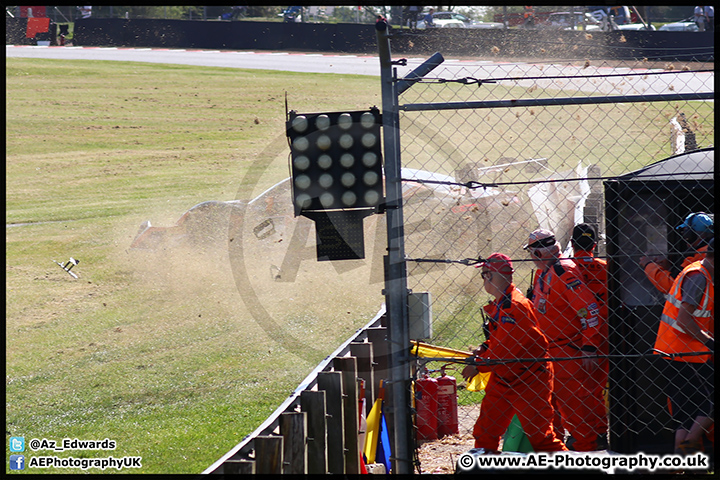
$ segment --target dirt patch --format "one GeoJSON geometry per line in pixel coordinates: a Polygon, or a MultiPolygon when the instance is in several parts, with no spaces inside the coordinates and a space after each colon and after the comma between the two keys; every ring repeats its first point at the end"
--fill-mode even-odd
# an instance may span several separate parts
{"type": "Polygon", "coordinates": [[[447,436],[439,440],[423,442],[420,446],[418,456],[420,464],[420,472],[434,474],[451,474],[455,472],[455,466],[458,459],[462,454],[473,448],[473,438],[471,433],[462,434],[447,436]]]}
{"type": "Polygon", "coordinates": [[[418,451],[421,473],[440,474],[454,474],[457,460],[461,455],[474,447],[474,439],[472,435],[472,428],[479,415],[480,405],[458,406],[459,434],[446,436],[441,439],[421,442],[418,451]]]}

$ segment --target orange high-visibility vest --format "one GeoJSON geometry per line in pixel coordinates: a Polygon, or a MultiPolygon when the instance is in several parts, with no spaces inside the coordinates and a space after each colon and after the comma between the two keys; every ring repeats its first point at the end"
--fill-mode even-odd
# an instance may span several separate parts
{"type": "MultiPolygon", "coordinates": [[[[670,290],[661,316],[661,320],[655,345],[655,349],[668,354],[695,352],[704,352],[709,350],[703,343],[695,339],[682,329],[677,320],[682,300],[682,293],[681,288],[683,280],[689,272],[699,271],[706,277],[706,285],[702,300],[692,314],[694,319],[700,328],[714,335],[714,287],[711,277],[700,261],[691,264],[682,271],[675,280],[670,290]]],[[[710,360],[710,355],[698,355],[676,357],[675,360],[694,363],[704,363],[710,360]]]]}

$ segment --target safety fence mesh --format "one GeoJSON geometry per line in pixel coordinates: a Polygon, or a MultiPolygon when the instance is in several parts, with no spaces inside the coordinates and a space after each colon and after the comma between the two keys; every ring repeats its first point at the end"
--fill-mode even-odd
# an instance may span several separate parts
{"type": "MultiPolygon", "coordinates": [[[[665,390],[666,383],[675,381],[664,367],[668,360],[651,355],[665,298],[647,279],[638,264],[643,254],[666,258],[672,275],[677,275],[690,252],[676,228],[691,211],[714,212],[713,190],[703,181],[713,177],[712,156],[708,170],[679,161],[668,171],[644,180],[640,169],[682,152],[707,152],[714,144],[714,99],[682,99],[681,94],[714,92],[714,64],[698,62],[656,62],[640,61],[575,61],[525,64],[472,61],[446,61],[399,96],[401,160],[403,169],[405,249],[409,290],[431,293],[432,335],[416,339],[437,346],[470,352],[485,341],[483,307],[493,298],[485,291],[481,271],[471,261],[498,251],[512,258],[515,285],[525,296],[539,273],[524,246],[531,231],[541,228],[553,231],[566,257],[574,256],[569,246],[573,225],[584,222],[593,226],[599,236],[595,256],[607,261],[609,298],[599,302],[600,332],[607,342],[600,352],[610,356],[610,390],[607,377],[595,377],[603,393],[589,386],[579,361],[554,361],[556,404],[564,417],[557,432],[566,441],[589,434],[581,424],[602,423],[617,450],[672,451],[672,430],[665,390]],[[643,185],[629,197],[619,194],[620,208],[610,214],[606,186],[629,177],[643,185]],[[598,395],[603,408],[600,414],[591,407],[598,395]],[[657,444],[641,446],[648,437],[657,444]],[[597,104],[578,100],[596,98],[597,104]]],[[[484,391],[469,391],[461,374],[464,364],[419,358],[415,372],[420,381],[425,367],[431,378],[439,379],[441,367],[456,379],[458,391],[458,435],[469,435],[480,412],[494,416],[485,433],[503,443],[509,420],[500,406],[483,404],[484,391]]],[[[499,386],[507,402],[542,409],[542,380],[538,384],[537,362],[500,363],[509,383],[499,386]],[[510,397],[512,389],[522,398],[510,397]]],[[[550,341],[562,343],[561,317],[581,325],[576,315],[587,298],[579,286],[554,305],[534,305],[548,317],[541,322],[550,341]]],[[[550,350],[551,355],[576,357],[592,326],[576,331],[568,346],[550,350]]],[[[422,396],[422,386],[416,382],[415,403],[420,415],[427,415],[422,396]]],[[[523,425],[529,438],[538,439],[531,425],[523,425]]],[[[427,429],[428,418],[418,418],[417,425],[427,429]]],[[[425,59],[409,58],[411,68],[425,59]]],[[[593,317],[591,295],[586,319],[593,317]]],[[[531,345],[530,336],[514,344],[531,345]]],[[[560,290],[558,271],[552,287],[560,290]]],[[[532,358],[535,352],[528,350],[520,358],[532,358]]]]}

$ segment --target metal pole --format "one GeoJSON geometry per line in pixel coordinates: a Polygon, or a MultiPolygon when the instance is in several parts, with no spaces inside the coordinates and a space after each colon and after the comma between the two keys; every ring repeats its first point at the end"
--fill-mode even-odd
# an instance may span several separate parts
{"type": "Polygon", "coordinates": [[[427,74],[444,61],[442,54],[437,52],[414,70],[396,83],[396,96],[400,95],[427,74]]]}
{"type": "Polygon", "coordinates": [[[690,93],[633,95],[607,96],[579,97],[547,98],[500,100],[459,102],[427,103],[408,104],[398,105],[398,109],[404,111],[424,111],[449,110],[499,108],[527,107],[573,105],[582,105],[605,104],[674,101],[714,100],[714,92],[688,92],[690,93]]]}
{"type": "Polygon", "coordinates": [[[376,32],[381,70],[383,137],[385,169],[386,210],[388,254],[385,258],[385,290],[388,331],[390,382],[390,408],[392,416],[394,446],[393,457],[393,473],[402,474],[413,474],[412,449],[413,443],[412,426],[410,412],[410,347],[407,302],[408,293],[404,244],[404,238],[399,131],[399,115],[397,93],[390,52],[389,36],[387,23],[381,20],[376,23],[376,32]]]}
{"type": "Polygon", "coordinates": [[[643,17],[640,13],[640,12],[636,6],[631,6],[630,9],[635,12],[640,21],[644,26],[647,31],[651,30],[649,22],[649,20],[646,22],[643,18],[643,17]]]}

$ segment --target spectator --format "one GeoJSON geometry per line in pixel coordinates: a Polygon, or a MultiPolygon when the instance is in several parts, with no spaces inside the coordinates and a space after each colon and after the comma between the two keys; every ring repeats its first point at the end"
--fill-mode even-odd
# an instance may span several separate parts
{"type": "Polygon", "coordinates": [[[613,29],[617,30],[617,25],[622,25],[626,24],[631,23],[631,16],[630,9],[626,6],[613,6],[609,8],[608,14],[612,17],[615,28],[613,29]]]}
{"type": "Polygon", "coordinates": [[[492,371],[483,399],[481,413],[474,427],[475,448],[483,448],[487,451],[497,451],[500,437],[507,429],[514,415],[518,417],[525,433],[535,451],[562,451],[567,450],[561,439],[556,436],[552,424],[554,413],[551,401],[553,377],[550,361],[541,361],[534,363],[498,363],[494,365],[482,364],[482,360],[516,359],[521,358],[548,358],[548,340],[538,329],[533,305],[513,284],[513,271],[511,259],[502,253],[494,253],[480,265],[484,289],[496,299],[483,308],[489,317],[488,334],[486,340],[474,353],[481,365],[467,365],[461,375],[468,381],[480,372],[492,371]]]}
{"type": "Polygon", "coordinates": [[[80,6],[76,8],[78,8],[81,18],[85,19],[86,18],[90,18],[92,14],[92,6],[80,6]]]}
{"type": "Polygon", "coordinates": [[[552,231],[539,229],[531,233],[525,246],[538,270],[531,294],[536,311],[539,328],[549,340],[549,356],[563,358],[573,357],[578,360],[552,361],[555,375],[554,392],[554,406],[560,417],[554,427],[567,429],[572,438],[566,442],[569,449],[579,451],[601,450],[607,448],[607,426],[604,401],[596,386],[595,374],[601,366],[597,355],[606,340],[602,337],[604,320],[600,315],[598,304],[593,294],[583,282],[579,269],[571,259],[560,258],[560,247],[552,231]]]}
{"type": "Polygon", "coordinates": [[[412,29],[417,29],[417,24],[418,16],[420,13],[422,7],[418,6],[407,6],[408,16],[408,26],[412,29]]]}
{"type": "Polygon", "coordinates": [[[685,267],[673,283],[664,306],[653,353],[664,355],[666,364],[664,374],[667,379],[666,392],[670,401],[672,419],[675,424],[675,453],[688,454],[703,450],[702,437],[713,424],[714,412],[714,250],[714,239],[710,239],[706,257],[685,267]],[[707,352],[707,354],[682,356],[683,353],[707,352]]]}
{"type": "Polygon", "coordinates": [[[429,12],[424,16],[424,21],[427,28],[431,28],[436,27],[436,24],[435,24],[433,19],[434,9],[430,8],[429,12]]]}
{"type": "MultiPolygon", "coordinates": [[[[714,224],[710,216],[703,212],[696,212],[688,215],[682,223],[676,227],[689,247],[694,253],[683,261],[681,267],[684,268],[690,264],[703,259],[708,241],[714,234],[714,224]]],[[[668,294],[674,280],[670,272],[667,258],[660,256],[650,256],[644,255],[639,260],[639,264],[652,284],[663,294],[668,294]]]]}
{"type": "Polygon", "coordinates": [[[243,16],[245,12],[246,8],[245,6],[232,6],[232,13],[230,19],[231,20],[237,20],[243,16]]]}
{"type": "Polygon", "coordinates": [[[705,31],[705,6],[696,6],[694,10],[694,16],[695,22],[697,25],[700,32],[705,31]]]}
{"type": "Polygon", "coordinates": [[[535,15],[533,6],[524,6],[524,15],[523,13],[524,18],[523,27],[526,28],[533,28],[535,24],[535,15]]]}
{"type": "Polygon", "coordinates": [[[709,31],[714,31],[714,7],[712,6],[704,6],[704,12],[706,23],[706,29],[709,31]]]}

